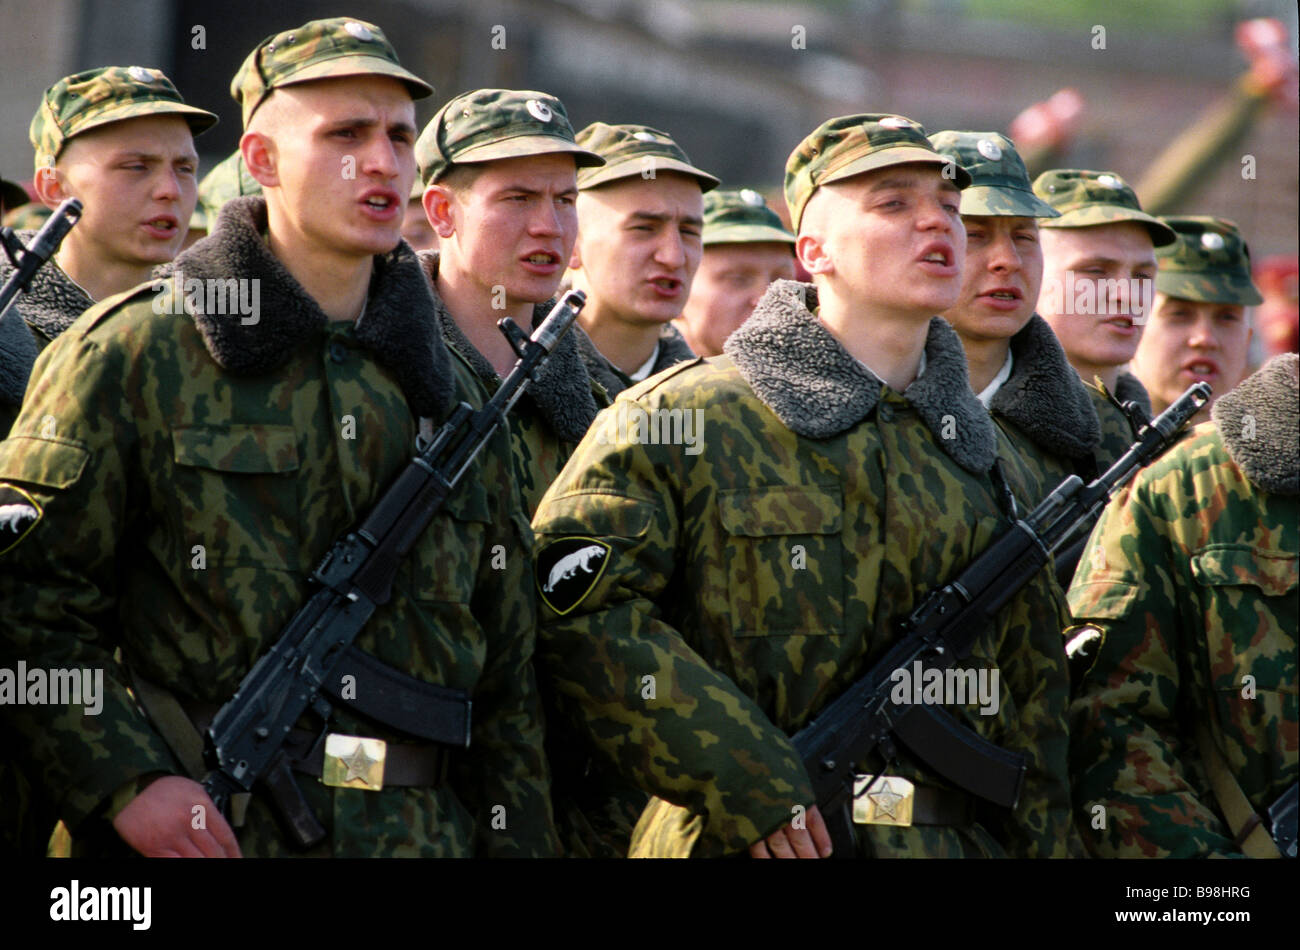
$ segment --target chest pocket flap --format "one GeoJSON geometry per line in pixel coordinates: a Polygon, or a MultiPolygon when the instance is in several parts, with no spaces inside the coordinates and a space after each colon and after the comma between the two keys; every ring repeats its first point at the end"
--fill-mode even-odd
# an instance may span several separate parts
{"type": "Polygon", "coordinates": [[[296,471],[300,466],[294,427],[281,425],[231,425],[227,426],[196,426],[179,428],[173,431],[174,460],[176,464],[238,474],[278,474],[296,471]]]}
{"type": "Polygon", "coordinates": [[[1191,563],[1192,572],[1197,581],[1208,586],[1255,586],[1266,596],[1285,596],[1300,585],[1300,562],[1295,554],[1281,551],[1260,550],[1247,545],[1212,545],[1195,555],[1191,563]]]}

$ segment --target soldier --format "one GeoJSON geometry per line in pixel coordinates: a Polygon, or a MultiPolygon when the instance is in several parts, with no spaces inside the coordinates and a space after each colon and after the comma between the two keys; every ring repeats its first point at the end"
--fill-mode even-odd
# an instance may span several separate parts
{"type": "MultiPolygon", "coordinates": [[[[415,152],[426,187],[422,211],[436,232],[439,250],[421,254],[444,338],[474,369],[481,382],[493,390],[517,360],[516,354],[495,323],[508,316],[522,327],[532,327],[544,317],[561,280],[577,234],[575,169],[603,165],[603,159],[577,145],[562,102],[547,93],[483,88],[454,98],[442,107],[420,135],[415,152]]],[[[573,334],[565,337],[509,418],[518,479],[529,516],[598,412],[597,399],[573,334]]]]}
{"type": "Polygon", "coordinates": [[[1249,250],[1235,224],[1225,219],[1192,216],[1162,218],[1178,235],[1177,242],[1157,252],[1159,267],[1155,282],[1156,295],[1152,313],[1131,364],[1131,370],[1150,395],[1154,411],[1162,411],[1195,382],[1208,382],[1216,393],[1193,421],[1207,421],[1214,400],[1237,385],[1247,374],[1248,352],[1252,332],[1244,308],[1260,304],[1264,299],[1252,282],[1249,250]]]}
{"type": "Polygon", "coordinates": [[[1099,855],[1132,857],[1277,856],[1263,819],[1270,805],[1297,780],[1297,630],[1300,625],[1300,468],[1296,432],[1300,410],[1296,355],[1279,356],[1216,402],[1210,423],[1199,425],[1177,446],[1142,472],[1105,510],[1069,595],[1073,615],[1088,626],[1075,632],[1094,643],[1092,666],[1071,709],[1071,762],[1079,824],[1090,850],[1099,855]]]}
{"type": "Polygon", "coordinates": [[[702,260],[683,313],[674,324],[695,354],[707,357],[721,355],[725,339],[745,321],[770,283],[779,279],[795,279],[794,235],[785,229],[779,217],[765,203],[759,192],[746,189],[739,191],[713,191],[704,196],[702,260]]]}
{"type": "Polygon", "coordinates": [[[1167,225],[1143,212],[1131,187],[1115,173],[1073,169],[1057,169],[1042,173],[1033,183],[1033,192],[1061,215],[1040,225],[1044,262],[1044,281],[1036,309],[1056,334],[1070,362],[1088,387],[1101,427],[1101,446],[1097,462],[1104,471],[1133,443],[1137,427],[1118,404],[1134,401],[1148,417],[1152,406],[1142,385],[1123,368],[1136,350],[1151,302],[1151,284],[1157,269],[1154,248],[1174,243],[1175,235],[1167,225]]]}
{"type": "MultiPolygon", "coordinates": [[[[866,670],[900,635],[899,624],[928,589],[949,579],[1002,530],[993,423],[969,388],[960,341],[938,314],[958,299],[965,239],[957,204],[970,175],[934,152],[919,125],[898,115],[843,116],[822,124],[790,155],[784,188],[798,237],[796,250],[814,283],[774,282],[749,320],[726,341],[725,356],[681,365],[625,392],[595,424],[537,511],[538,577],[545,607],[538,659],[590,739],[634,776],[663,761],[680,776],[673,749],[637,741],[643,729],[682,730],[714,754],[717,767],[762,762],[792,734],[866,670]],[[690,419],[701,438],[683,448],[662,437],[671,419],[690,419]],[[678,676],[680,659],[699,656],[716,670],[712,683],[678,676]],[[735,736],[736,714],[750,715],[765,731],[735,736]]],[[[876,855],[1064,855],[1071,839],[1066,758],[1066,669],[1059,639],[1064,610],[1045,572],[1008,604],[996,627],[983,634],[969,662],[1000,684],[997,711],[950,704],[966,727],[1029,758],[1025,787],[1014,810],[978,803],[903,750],[885,774],[916,783],[913,824],[904,828],[883,813],[856,827],[859,851],[876,855]]],[[[717,816],[671,787],[642,817],[634,854],[685,853],[714,854],[727,849],[710,835],[717,816]]],[[[895,786],[875,792],[886,813],[895,786]]],[[[879,775],[880,762],[863,761],[858,768],[879,775]]]]}
{"type": "MultiPolygon", "coordinates": [[[[432,89],[404,68],[378,26],[332,17],[266,38],[246,59],[231,84],[245,124],[240,151],[265,195],[234,199],[223,208],[213,234],[176,260],[176,278],[105,301],[41,355],[23,415],[0,450],[0,501],[19,512],[0,551],[0,650],[33,666],[71,666],[104,671],[98,716],[69,705],[11,707],[41,787],[79,837],[114,835],[147,855],[281,855],[292,850],[263,795],[254,793],[238,838],[190,776],[202,773],[183,743],[226,700],[305,598],[309,574],[332,541],[361,517],[408,462],[417,431],[427,437],[458,400],[481,401],[473,375],[440,341],[425,278],[399,231],[415,170],[414,102],[432,89]],[[226,313],[203,288],[232,281],[261,301],[255,312],[226,313]],[[150,715],[143,717],[128,694],[128,672],[150,715]]],[[[351,761],[311,755],[316,729],[288,740],[293,769],[310,777],[344,770],[349,779],[299,780],[303,798],[330,834],[310,854],[339,856],[548,855],[555,849],[531,656],[535,623],[528,527],[511,480],[508,437],[500,432],[402,563],[390,602],[379,606],[355,643],[385,667],[400,703],[428,704],[412,680],[472,693],[472,738],[467,751],[418,741],[339,702],[330,729],[388,741],[381,789],[357,788],[351,761]]]]}
{"type": "Polygon", "coordinates": [[[612,397],[628,386],[694,355],[670,321],[682,314],[701,255],[703,194],[717,187],[719,180],[692,165],[686,154],[666,133],[641,125],[613,125],[597,122],[580,131],[576,142],[605,159],[604,167],[580,169],[578,211],[580,229],[570,265],[572,285],[588,294],[588,302],[579,320],[587,338],[578,337],[590,374],[612,397]]]}
{"type": "Polygon", "coordinates": [[[1015,456],[1027,466],[1031,489],[1023,502],[1032,507],[1072,472],[1095,478],[1095,454],[1100,442],[1100,427],[1090,397],[1047,323],[1034,312],[1042,282],[1043,260],[1038,219],[1055,219],[1059,214],[1033,194],[1026,169],[1011,140],[997,133],[944,131],[929,137],[937,151],[968,170],[974,183],[962,192],[961,205],[967,248],[961,294],[956,305],[942,315],[957,331],[967,358],[971,388],[990,413],[1001,434],[1011,442],[1015,456]]]}
{"type": "MultiPolygon", "coordinates": [[[[65,77],[47,90],[29,128],[36,164],[35,188],[44,205],[53,208],[69,197],[80,198],[84,207],[81,219],[63,241],[54,259],[41,268],[17,306],[43,349],[92,304],[148,280],[154,266],[168,262],[180,251],[196,201],[198,160],[192,138],[217,123],[215,114],[187,105],[168,78],[159,70],[133,67],[105,67],[65,77]]],[[[8,275],[8,261],[0,262],[0,278],[8,275]]]]}

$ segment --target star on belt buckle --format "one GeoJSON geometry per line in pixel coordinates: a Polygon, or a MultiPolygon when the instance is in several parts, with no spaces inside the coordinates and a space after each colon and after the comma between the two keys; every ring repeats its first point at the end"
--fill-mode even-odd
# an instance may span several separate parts
{"type": "Polygon", "coordinates": [[[881,775],[874,786],[866,795],[862,793],[875,781],[876,775],[855,775],[852,821],[859,824],[889,825],[907,827],[912,825],[914,797],[914,786],[912,782],[897,776],[881,775]]]}
{"type": "Polygon", "coordinates": [[[326,739],[321,780],[323,784],[336,787],[377,791],[383,789],[383,780],[386,755],[386,742],[382,740],[341,734],[329,734],[326,739]]]}

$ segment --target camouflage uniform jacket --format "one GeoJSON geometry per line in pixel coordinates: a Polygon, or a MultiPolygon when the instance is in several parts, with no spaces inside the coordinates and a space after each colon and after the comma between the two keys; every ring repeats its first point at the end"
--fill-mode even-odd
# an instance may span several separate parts
{"type": "MultiPolygon", "coordinates": [[[[804,307],[804,293],[815,304],[814,287],[778,280],[727,344],[727,356],[686,364],[630,389],[599,417],[534,517],[544,614],[537,656],[591,739],[650,791],[707,819],[695,853],[712,854],[770,833],[790,818],[790,802],[806,800],[802,769],[790,769],[787,740],[898,637],[898,625],[928,589],[948,579],[1004,529],[989,472],[995,458],[995,426],[969,389],[961,343],[945,321],[930,321],[925,373],[901,395],[892,391],[852,358],[804,307]],[[691,412],[702,424],[701,452],[648,441],[632,427],[642,411],[653,421],[691,412]],[[753,773],[748,796],[702,798],[690,783],[701,778],[696,760],[705,761],[721,783],[753,773]],[[562,562],[585,553],[592,572],[566,581],[562,562]],[[710,824],[727,817],[735,830],[710,842],[710,824]],[[708,662],[712,677],[697,671],[696,657],[708,662]],[[936,436],[951,421],[952,439],[936,436]]],[[[990,808],[968,827],[857,827],[860,841],[877,855],[1064,855],[1072,843],[1066,770],[1066,668],[1059,637],[1065,611],[1045,571],[1006,607],[1002,622],[977,640],[966,667],[1000,670],[996,713],[981,716],[976,705],[949,707],[959,720],[994,742],[1026,754],[1029,771],[1015,813],[990,808]]],[[[904,752],[893,771],[927,785],[943,783],[904,752]]],[[[674,833],[650,831],[671,849],[674,833]]]]}
{"type": "Polygon", "coordinates": [[[1031,482],[1029,497],[1020,500],[1031,509],[1065,478],[1082,470],[1091,477],[1092,460],[1101,444],[1100,426],[1087,389],[1074,371],[1050,326],[1036,313],[1025,327],[1011,338],[1012,374],[993,396],[989,409],[996,424],[1013,444],[1031,482]]]}
{"type": "Polygon", "coordinates": [[[1297,630],[1300,625],[1300,458],[1297,451],[1297,392],[1294,356],[1273,362],[1215,402],[1212,418],[1145,470],[1109,505],[1096,528],[1069,595],[1075,618],[1101,629],[1103,639],[1071,710],[1071,762],[1081,829],[1090,849],[1103,856],[1182,857],[1239,854],[1211,790],[1194,733],[1203,724],[1258,815],[1297,777],[1297,630]],[[1096,805],[1104,805],[1105,829],[1095,830],[1096,805]]]}
{"type": "MultiPolygon", "coordinates": [[[[609,403],[602,390],[592,382],[575,342],[581,330],[574,324],[509,415],[516,472],[526,512],[530,517],[547,488],[560,472],[598,411],[609,403]]],[[[482,356],[463,334],[438,293],[435,282],[439,259],[438,251],[422,251],[418,255],[429,284],[443,338],[469,365],[490,397],[502,380],[490,362],[482,356]]],[[[555,301],[534,306],[532,327],[520,328],[530,333],[549,313],[555,301]]]]}
{"type": "MultiPolygon", "coordinates": [[[[628,375],[608,361],[580,327],[575,326],[574,331],[580,353],[591,378],[602,386],[611,399],[630,386],[636,384],[628,375]]],[[[650,377],[679,363],[696,358],[695,354],[679,331],[669,323],[660,328],[657,354],[650,373],[650,377]]]]}
{"type": "MultiPolygon", "coordinates": [[[[0,325],[0,439],[4,436],[16,418],[31,369],[39,352],[72,323],[81,314],[95,302],[51,260],[35,272],[26,290],[18,294],[0,325]]],[[[0,254],[0,285],[9,278],[15,269],[7,258],[0,254]]],[[[37,231],[19,231],[16,235],[29,245],[37,231]]]]}
{"type": "MultiPolygon", "coordinates": [[[[1107,396],[1104,388],[1094,383],[1085,383],[1101,426],[1101,443],[1096,458],[1099,472],[1104,472],[1128,450],[1136,438],[1136,431],[1127,417],[1107,396]]],[[[1126,372],[1121,372],[1113,395],[1118,402],[1123,403],[1131,400],[1139,404],[1149,418],[1152,410],[1149,396],[1145,389],[1135,376],[1126,372]]]]}
{"type": "MultiPolygon", "coordinates": [[[[367,310],[357,323],[331,323],[266,247],[264,199],[247,196],[225,206],[216,232],[176,260],[187,280],[260,279],[261,318],[170,312],[179,303],[175,283],[142,287],[100,303],[39,358],[24,412],[0,450],[0,494],[30,500],[40,516],[0,560],[0,659],[24,658],[29,665],[104,669],[103,710],[97,717],[70,706],[9,707],[40,768],[31,772],[74,829],[135,776],[179,770],[164,742],[134,705],[113,650],[148,679],[168,686],[181,701],[224,702],[308,594],[308,577],[332,541],[366,513],[412,455],[418,416],[441,420],[459,400],[482,403],[471,373],[440,341],[425,280],[407,245],[376,259],[367,310]]],[[[390,602],[378,608],[356,645],[406,674],[473,694],[472,748],[453,754],[447,781],[438,787],[390,787],[378,792],[333,788],[300,777],[303,795],[332,835],[312,853],[339,856],[545,855],[555,852],[538,700],[531,663],[537,608],[531,586],[531,533],[512,486],[505,433],[486,451],[403,561],[390,602]],[[505,553],[505,570],[492,569],[495,546],[505,553]]],[[[239,837],[245,855],[278,855],[290,852],[268,805],[256,794],[239,837]]],[[[333,718],[333,731],[402,741],[393,731],[340,707],[333,718]]]]}

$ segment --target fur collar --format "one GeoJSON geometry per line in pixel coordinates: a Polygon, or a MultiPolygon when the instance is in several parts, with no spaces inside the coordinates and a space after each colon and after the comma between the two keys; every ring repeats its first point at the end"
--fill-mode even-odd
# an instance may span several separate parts
{"type": "Polygon", "coordinates": [[[991,409],[1018,427],[1037,445],[1051,455],[1074,458],[1091,455],[1101,443],[1101,430],[1097,414],[1088,392],[1047,322],[1035,313],[1027,325],[1011,338],[1010,344],[1013,362],[1011,375],[992,398],[991,409]]]}
{"type": "MultiPolygon", "coordinates": [[[[234,375],[262,375],[285,365],[297,348],[328,325],[326,315],[269,250],[262,236],[267,227],[266,204],[260,195],[233,199],[222,208],[215,231],[176,258],[173,267],[186,279],[227,279],[233,275],[260,280],[260,320],[246,326],[240,319],[194,311],[193,318],[213,360],[234,375]]],[[[375,257],[366,310],[355,326],[356,337],[397,379],[413,412],[420,417],[443,418],[455,403],[452,361],[433,319],[434,305],[413,250],[403,241],[393,251],[375,257]]]]}
{"type": "MultiPolygon", "coordinates": [[[[11,307],[0,319],[0,406],[17,407],[21,404],[32,367],[39,353],[39,349],[30,329],[15,308],[11,307]]],[[[0,438],[4,438],[4,432],[0,431],[0,438]]]]}
{"type": "Polygon", "coordinates": [[[1122,371],[1117,378],[1114,394],[1115,399],[1121,404],[1130,401],[1134,401],[1141,407],[1147,418],[1152,418],[1152,406],[1149,395],[1140,381],[1133,375],[1126,371],[1122,371]]]}
{"type": "MultiPolygon", "coordinates": [[[[557,436],[564,441],[576,443],[581,440],[599,410],[591,386],[591,380],[578,349],[576,338],[579,332],[576,322],[565,335],[526,390],[523,398],[532,402],[557,436]]],[[[460,329],[438,293],[435,283],[439,262],[439,252],[431,250],[419,252],[418,257],[429,286],[442,335],[445,341],[463,357],[477,375],[491,390],[500,380],[491,363],[477,351],[460,329]]],[[[526,332],[539,326],[554,305],[554,299],[534,307],[531,328],[523,328],[526,332]]]]}
{"type": "MultiPolygon", "coordinates": [[[[575,326],[574,330],[579,354],[590,376],[605,389],[611,400],[619,393],[633,385],[633,381],[605,358],[596,347],[593,341],[579,328],[575,326]]],[[[682,334],[669,323],[660,328],[658,344],[659,349],[648,378],[679,363],[694,359],[696,355],[690,348],[682,334]]]]}
{"type": "MultiPolygon", "coordinates": [[[[49,260],[35,272],[26,290],[18,295],[13,305],[28,324],[43,337],[41,345],[58,337],[86,310],[93,306],[94,302],[83,289],[70,278],[54,261],[49,260]]],[[[8,278],[14,269],[6,257],[0,254],[0,282],[8,278]]],[[[32,229],[15,232],[28,245],[37,232],[32,229]]]]}
{"type": "MultiPolygon", "coordinates": [[[[844,432],[868,416],[881,398],[882,381],[858,363],[810,311],[818,304],[815,286],[781,279],[770,286],[749,319],[728,338],[723,348],[760,400],[792,431],[809,438],[825,439],[844,432]]],[[[956,438],[935,440],[960,467],[974,474],[988,473],[996,456],[996,435],[992,419],[970,389],[964,351],[954,330],[939,317],[931,319],[925,346],[926,370],[903,394],[936,436],[944,429],[946,415],[954,417],[956,438]]]]}
{"type": "Polygon", "coordinates": [[[1276,356],[1234,389],[1221,396],[1211,408],[1211,414],[1229,455],[1252,483],[1267,492],[1282,495],[1300,495],[1300,388],[1297,375],[1300,367],[1296,353],[1276,356]]]}

